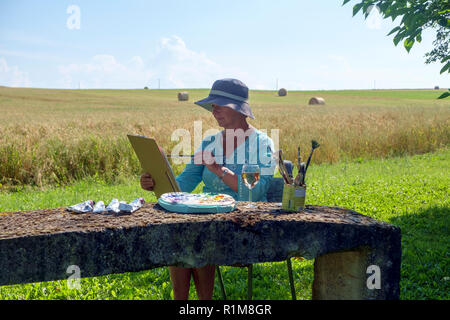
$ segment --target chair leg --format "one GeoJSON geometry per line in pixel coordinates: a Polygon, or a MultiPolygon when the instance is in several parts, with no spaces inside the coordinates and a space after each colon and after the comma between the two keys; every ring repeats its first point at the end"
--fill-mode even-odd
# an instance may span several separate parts
{"type": "Polygon", "coordinates": [[[294,284],[292,269],[291,260],[289,257],[286,261],[287,263],[288,272],[290,284],[291,293],[292,297],[292,300],[296,300],[296,296],[294,284]]]}
{"type": "Polygon", "coordinates": [[[247,298],[248,300],[252,300],[252,277],[253,265],[251,264],[247,266],[248,270],[248,294],[247,298]]]}
{"type": "Polygon", "coordinates": [[[219,286],[220,286],[223,298],[223,300],[227,300],[226,294],[223,281],[222,275],[219,266],[216,266],[216,269],[219,282],[219,286]]]}
{"type": "MultiPolygon", "coordinates": [[[[286,261],[288,270],[289,279],[292,298],[292,300],[296,300],[296,296],[294,283],[292,269],[291,260],[289,257],[286,261]]],[[[247,264],[248,272],[248,291],[247,298],[248,300],[252,300],[252,285],[253,265],[252,264],[248,265],[247,264]]],[[[226,293],[220,268],[219,266],[216,266],[216,269],[219,282],[219,285],[221,289],[222,295],[224,300],[226,300],[226,293]]]]}

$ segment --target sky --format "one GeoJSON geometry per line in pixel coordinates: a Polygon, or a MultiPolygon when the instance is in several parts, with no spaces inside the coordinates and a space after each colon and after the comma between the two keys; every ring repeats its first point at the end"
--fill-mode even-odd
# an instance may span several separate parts
{"type": "Polygon", "coordinates": [[[409,54],[400,43],[396,48],[388,32],[397,25],[381,18],[377,10],[373,9],[367,20],[360,14],[352,18],[352,2],[342,7],[342,0],[269,0],[166,0],[162,1],[120,0],[51,0],[29,1],[17,0],[0,0],[0,86],[46,88],[88,89],[95,88],[127,89],[134,88],[210,88],[215,79],[236,78],[242,81],[252,90],[275,90],[282,87],[293,90],[388,89],[450,87],[450,77],[439,73],[440,63],[425,64],[425,53],[431,51],[434,35],[432,31],[423,32],[421,43],[416,43],[409,54]]]}

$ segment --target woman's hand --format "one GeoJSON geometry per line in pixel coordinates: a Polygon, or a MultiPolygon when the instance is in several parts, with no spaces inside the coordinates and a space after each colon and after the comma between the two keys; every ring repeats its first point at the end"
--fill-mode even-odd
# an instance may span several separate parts
{"type": "Polygon", "coordinates": [[[223,182],[236,192],[238,192],[238,179],[237,175],[228,169],[229,173],[224,176],[223,177],[224,167],[216,163],[214,157],[210,151],[198,151],[194,156],[194,164],[200,165],[204,165],[213,173],[222,179],[223,182]]]}
{"type": "Polygon", "coordinates": [[[198,152],[194,154],[194,164],[201,165],[205,165],[209,170],[217,175],[219,175],[221,166],[216,163],[214,157],[210,151],[198,151],[198,152]]]}
{"type": "Polygon", "coordinates": [[[153,191],[155,184],[155,182],[149,173],[145,173],[141,175],[140,180],[141,187],[145,190],[149,191],[153,191]]]}

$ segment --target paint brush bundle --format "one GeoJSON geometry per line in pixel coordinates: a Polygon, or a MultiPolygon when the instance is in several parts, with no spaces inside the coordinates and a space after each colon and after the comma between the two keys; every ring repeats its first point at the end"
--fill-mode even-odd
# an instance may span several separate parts
{"type": "Polygon", "coordinates": [[[286,167],[283,159],[282,150],[279,150],[278,153],[278,163],[279,171],[283,178],[286,184],[292,184],[293,182],[286,167]]]}
{"type": "Polygon", "coordinates": [[[300,147],[298,147],[298,154],[297,163],[298,173],[295,179],[294,180],[294,185],[297,186],[301,186],[305,185],[305,179],[306,173],[310,163],[314,150],[318,148],[320,145],[316,140],[312,140],[311,143],[311,151],[306,164],[306,166],[304,162],[301,162],[300,147]]]}
{"type": "Polygon", "coordinates": [[[287,170],[283,159],[282,150],[278,150],[278,164],[279,170],[285,182],[283,190],[282,203],[282,208],[289,211],[298,211],[303,209],[304,207],[306,191],[305,179],[306,173],[310,163],[314,150],[320,146],[318,142],[312,139],[311,144],[311,151],[306,164],[301,161],[301,151],[299,146],[298,149],[297,165],[298,171],[297,175],[294,179],[289,175],[287,170]]]}

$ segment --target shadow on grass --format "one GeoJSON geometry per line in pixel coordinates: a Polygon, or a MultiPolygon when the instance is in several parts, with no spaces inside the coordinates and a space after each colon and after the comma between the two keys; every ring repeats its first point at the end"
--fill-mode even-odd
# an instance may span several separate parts
{"type": "Polygon", "coordinates": [[[449,270],[450,252],[450,247],[449,243],[450,235],[450,208],[446,206],[442,207],[430,207],[413,213],[409,213],[390,219],[391,223],[401,228],[402,234],[402,258],[401,281],[400,285],[401,289],[401,299],[450,299],[450,274],[449,270]]]}

